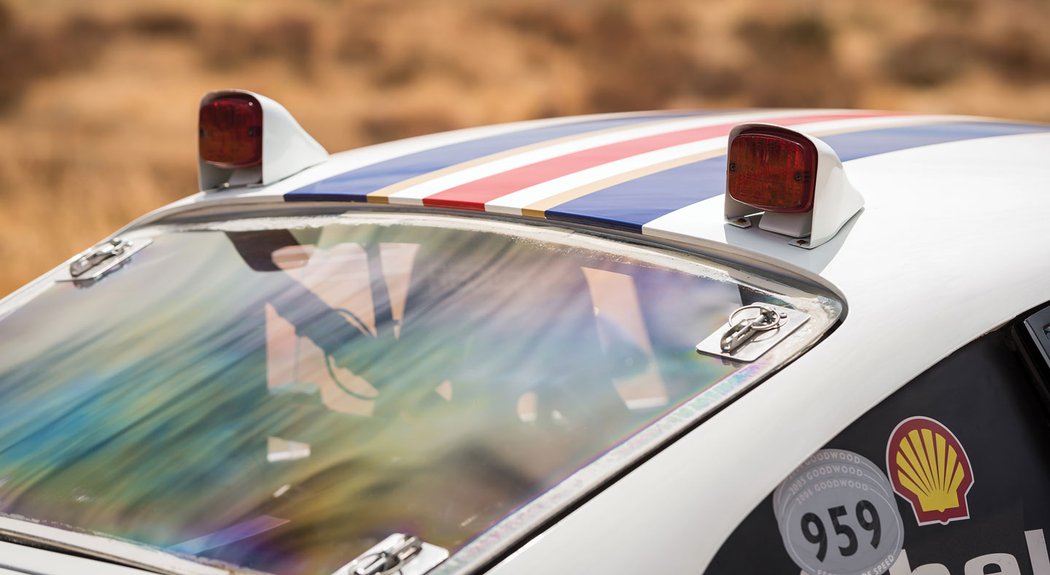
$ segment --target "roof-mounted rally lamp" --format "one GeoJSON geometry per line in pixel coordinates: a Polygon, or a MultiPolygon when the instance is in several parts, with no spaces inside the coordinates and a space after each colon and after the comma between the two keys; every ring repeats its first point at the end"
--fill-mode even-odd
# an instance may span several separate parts
{"type": "Polygon", "coordinates": [[[199,183],[202,191],[273,183],[326,160],[328,152],[304,130],[286,109],[276,102],[259,94],[236,89],[207,93],[201,100],[199,115],[199,183]]]}
{"type": "Polygon", "coordinates": [[[751,227],[751,216],[757,216],[758,228],[796,238],[790,243],[799,247],[812,248],[827,243],[847,221],[863,207],[863,199],[848,181],[839,158],[826,143],[802,133],[771,124],[742,124],[730,132],[727,171],[727,192],[725,198],[725,216],[728,222],[739,227],[751,227]]]}

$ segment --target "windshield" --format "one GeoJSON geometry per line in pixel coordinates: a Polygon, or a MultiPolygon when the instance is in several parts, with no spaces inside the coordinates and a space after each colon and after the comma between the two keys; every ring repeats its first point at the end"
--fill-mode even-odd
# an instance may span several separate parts
{"type": "Polygon", "coordinates": [[[256,220],[139,230],[153,242],[121,268],[93,284],[52,283],[0,319],[0,511],[114,536],[164,549],[273,573],[331,573],[391,533],[409,533],[454,552],[539,497],[562,497],[555,487],[679,406],[695,401],[738,372],[738,387],[784,362],[788,351],[749,365],[697,354],[695,347],[742,304],[763,301],[804,309],[815,318],[794,337],[809,342],[829,326],[837,308],[822,298],[785,288],[778,294],[733,279],[733,273],[709,263],[559,230],[435,217],[378,215],[305,220],[256,220]]]}

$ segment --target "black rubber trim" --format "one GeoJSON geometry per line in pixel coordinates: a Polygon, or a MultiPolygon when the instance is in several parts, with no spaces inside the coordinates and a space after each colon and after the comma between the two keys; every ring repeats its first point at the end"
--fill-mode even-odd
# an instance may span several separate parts
{"type": "Polygon", "coordinates": [[[1050,305],[1039,310],[1018,321],[1012,332],[1012,336],[1027,366],[1035,379],[1037,391],[1047,410],[1048,417],[1050,417],[1050,305]]]}

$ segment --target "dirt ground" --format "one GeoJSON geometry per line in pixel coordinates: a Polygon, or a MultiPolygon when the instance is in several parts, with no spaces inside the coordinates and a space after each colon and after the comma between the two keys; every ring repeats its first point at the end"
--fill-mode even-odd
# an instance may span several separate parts
{"type": "Polygon", "coordinates": [[[691,107],[795,106],[853,107],[972,114],[1050,121],[1050,2],[1039,0],[783,0],[650,0],[631,2],[616,0],[357,0],[346,2],[330,0],[162,0],[156,1],[0,0],[0,296],[95,242],[135,216],[196,191],[196,113],[198,98],[206,91],[233,86],[257,91],[282,102],[323,145],[334,151],[417,134],[496,122],[588,112],[691,107]]]}

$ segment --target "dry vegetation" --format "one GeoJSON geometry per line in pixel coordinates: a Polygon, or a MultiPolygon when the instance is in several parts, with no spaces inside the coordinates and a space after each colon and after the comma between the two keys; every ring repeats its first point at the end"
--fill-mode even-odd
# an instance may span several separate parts
{"type": "Polygon", "coordinates": [[[109,1],[92,3],[69,0],[0,0],[0,255],[0,295],[96,241],[131,218],[195,190],[195,110],[201,93],[226,86],[260,91],[283,102],[328,149],[335,150],[427,132],[501,121],[588,112],[676,107],[803,106],[862,107],[994,115],[1050,121],[1050,4],[1044,0],[881,0],[814,0],[717,2],[704,0],[457,0],[430,3],[419,0],[274,0],[266,3],[231,0],[109,1]]]}

